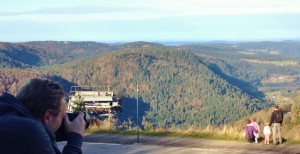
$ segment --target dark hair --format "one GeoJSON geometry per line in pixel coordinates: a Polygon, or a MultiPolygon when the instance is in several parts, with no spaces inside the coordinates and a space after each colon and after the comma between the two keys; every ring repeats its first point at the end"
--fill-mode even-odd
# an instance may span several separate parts
{"type": "Polygon", "coordinates": [[[247,124],[248,124],[252,123],[250,118],[249,120],[248,118],[247,124]]]}
{"type": "Polygon", "coordinates": [[[279,109],[279,106],[277,105],[274,106],[276,107],[274,108],[279,109]]]}
{"type": "Polygon", "coordinates": [[[26,84],[22,87],[18,93],[17,92],[16,98],[21,101],[24,105],[31,113],[34,116],[39,119],[42,120],[45,113],[48,109],[52,109],[54,111],[53,114],[55,117],[60,111],[60,109],[61,101],[65,94],[63,88],[57,83],[53,81],[47,79],[41,78],[33,78],[26,84]]]}
{"type": "Polygon", "coordinates": [[[251,121],[255,122],[253,121],[256,121],[256,119],[257,118],[253,117],[252,116],[251,121]]]}

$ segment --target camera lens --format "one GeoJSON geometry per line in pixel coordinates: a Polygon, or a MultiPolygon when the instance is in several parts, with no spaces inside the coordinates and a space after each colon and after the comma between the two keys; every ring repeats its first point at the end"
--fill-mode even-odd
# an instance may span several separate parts
{"type": "MultiPolygon", "coordinates": [[[[85,128],[87,129],[89,127],[90,123],[90,118],[89,114],[86,113],[86,112],[82,112],[84,113],[84,119],[86,123],[86,124],[85,128]]],[[[68,116],[70,121],[72,121],[76,118],[79,113],[80,112],[67,112],[68,116]]]]}
{"type": "MultiPolygon", "coordinates": [[[[64,124],[64,120],[62,120],[62,123],[60,127],[56,133],[55,132],[56,137],[56,141],[67,141],[68,137],[66,132],[64,124]]],[[[87,112],[82,112],[84,113],[84,119],[86,123],[85,129],[87,129],[89,127],[90,123],[90,118],[89,114],[85,113],[87,112]]],[[[78,116],[79,112],[67,112],[69,120],[72,121],[78,116]]]]}

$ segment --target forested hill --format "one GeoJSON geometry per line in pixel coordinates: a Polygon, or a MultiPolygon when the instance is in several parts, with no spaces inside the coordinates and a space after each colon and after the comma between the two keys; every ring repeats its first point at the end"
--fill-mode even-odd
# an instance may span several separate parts
{"type": "MultiPolygon", "coordinates": [[[[288,57],[282,54],[272,54],[267,52],[263,52],[256,50],[251,51],[239,49],[236,47],[232,47],[232,45],[225,44],[209,45],[198,44],[196,45],[188,45],[179,47],[185,50],[195,53],[197,56],[202,57],[203,61],[208,64],[215,73],[221,76],[229,82],[254,95],[262,95],[256,90],[260,85],[261,87],[264,83],[289,82],[299,81],[298,80],[300,73],[300,57],[288,57]]],[[[292,50],[295,52],[300,51],[300,47],[298,50],[292,50]]]]}
{"type": "MultiPolygon", "coordinates": [[[[171,127],[172,125],[185,127],[192,126],[205,126],[209,124],[216,125],[232,122],[267,106],[260,99],[252,99],[238,88],[229,84],[224,80],[210,70],[198,57],[191,53],[179,50],[174,50],[164,47],[150,47],[146,48],[132,49],[105,55],[97,58],[79,60],[59,66],[49,68],[48,71],[52,72],[73,83],[76,83],[81,86],[89,86],[108,85],[120,90],[125,89],[129,97],[136,98],[136,84],[139,83],[139,88],[141,104],[141,121],[143,118],[143,124],[152,127],[171,127]]],[[[124,105],[130,108],[130,104],[135,104],[137,101],[130,99],[125,99],[124,105]]],[[[129,110],[135,111],[135,108],[129,110]]],[[[130,111],[132,115],[135,114],[130,111]]]]}
{"type": "Polygon", "coordinates": [[[152,46],[161,46],[163,45],[152,43],[139,41],[135,42],[119,44],[112,45],[108,44],[89,41],[81,42],[59,41],[32,41],[34,42],[14,43],[4,42],[0,42],[0,67],[13,68],[17,67],[17,68],[46,66],[65,63],[78,58],[96,56],[113,51],[118,50],[134,48],[144,48],[152,46]]]}
{"type": "MultiPolygon", "coordinates": [[[[299,57],[287,57],[283,54],[276,54],[259,49],[251,50],[236,44],[221,43],[213,44],[199,44],[179,46],[164,46],[159,44],[146,42],[135,42],[123,44],[108,44],[93,42],[43,41],[39,42],[11,43],[0,43],[0,91],[8,91],[15,93],[21,85],[31,77],[46,77],[60,82],[68,92],[72,85],[89,86],[111,86],[118,92],[125,93],[123,108],[123,119],[129,118],[132,122],[136,114],[136,83],[139,82],[140,120],[145,127],[169,127],[176,126],[181,127],[215,125],[229,123],[246,116],[269,105],[266,99],[266,92],[272,92],[280,87],[271,85],[277,83],[298,85],[300,74],[299,57]],[[270,83],[271,87],[262,87],[270,83]]],[[[277,47],[267,48],[267,51],[273,51],[273,48],[280,49],[277,47]]]]}
{"type": "Polygon", "coordinates": [[[46,66],[56,64],[60,64],[65,63],[77,58],[92,56],[98,55],[104,53],[115,50],[114,46],[111,46],[107,44],[94,42],[79,42],[57,41],[37,41],[35,42],[14,43],[0,42],[0,66],[9,68],[18,67],[18,68],[31,67],[46,66]]]}
{"type": "Polygon", "coordinates": [[[20,68],[38,66],[49,65],[66,62],[72,59],[71,56],[64,54],[65,53],[60,50],[55,48],[49,48],[46,46],[41,47],[33,45],[29,43],[0,43],[0,57],[1,61],[0,65],[1,67],[12,68],[16,67],[20,68]]]}

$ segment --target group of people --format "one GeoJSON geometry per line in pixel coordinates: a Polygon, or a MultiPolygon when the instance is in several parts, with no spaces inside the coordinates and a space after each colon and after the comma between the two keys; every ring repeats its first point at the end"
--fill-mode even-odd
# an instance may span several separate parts
{"type": "MultiPolygon", "coordinates": [[[[269,144],[270,142],[270,136],[272,133],[272,142],[275,146],[277,144],[277,140],[278,141],[280,145],[282,142],[281,130],[281,126],[283,121],[283,112],[280,110],[278,105],[275,105],[275,109],[272,113],[271,117],[270,122],[266,122],[263,130],[264,138],[264,144],[269,144]]],[[[246,131],[245,138],[246,138],[248,142],[253,142],[258,143],[260,128],[257,122],[256,123],[256,118],[252,118],[248,120],[246,127],[246,131]]]]}
{"type": "Polygon", "coordinates": [[[84,113],[80,112],[76,118],[72,121],[70,121],[66,112],[65,93],[61,85],[51,80],[39,78],[34,78],[21,88],[19,92],[14,96],[8,93],[4,92],[0,95],[0,154],[40,154],[71,153],[73,154],[78,153],[82,153],[81,149],[83,140],[83,135],[85,128],[84,113]],[[68,140],[67,143],[61,152],[57,146],[55,133],[63,123],[68,140]]]}

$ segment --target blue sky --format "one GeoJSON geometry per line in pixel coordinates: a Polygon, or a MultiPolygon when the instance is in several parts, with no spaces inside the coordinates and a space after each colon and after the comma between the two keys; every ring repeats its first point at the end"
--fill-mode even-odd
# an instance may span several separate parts
{"type": "Polygon", "coordinates": [[[51,0],[47,1],[39,0],[1,0],[0,11],[0,41],[9,42],[42,41],[48,40],[67,41],[92,41],[103,42],[160,41],[212,41],[216,40],[235,41],[283,40],[300,38],[300,0],[51,0]]]}

